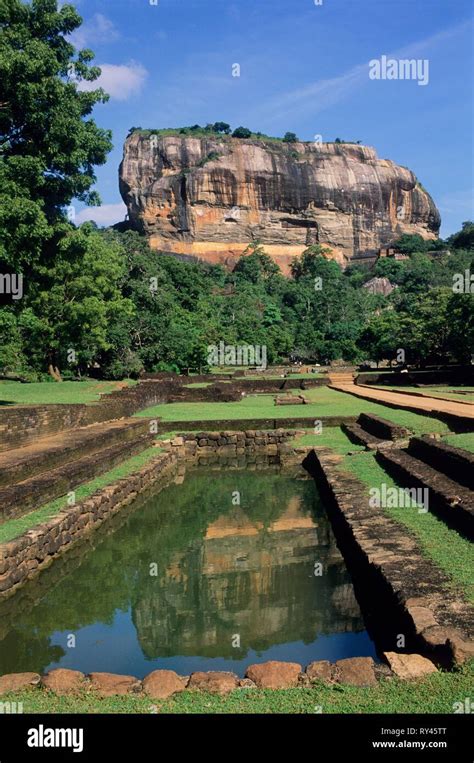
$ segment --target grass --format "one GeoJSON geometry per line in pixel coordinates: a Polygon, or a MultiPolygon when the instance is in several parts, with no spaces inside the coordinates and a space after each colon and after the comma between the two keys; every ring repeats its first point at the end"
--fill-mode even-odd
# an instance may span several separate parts
{"type": "Polygon", "coordinates": [[[448,444],[468,451],[474,454],[474,433],[464,433],[460,434],[450,434],[442,439],[448,444]]]}
{"type": "Polygon", "coordinates": [[[294,438],[291,443],[294,446],[314,446],[330,448],[341,455],[345,455],[350,451],[365,451],[364,446],[355,444],[350,440],[340,427],[323,427],[320,434],[315,434],[314,430],[308,429],[304,435],[299,435],[294,438]]]}
{"type": "MultiPolygon", "coordinates": [[[[126,460],[119,465],[90,481],[79,486],[74,490],[76,503],[86,499],[96,492],[118,480],[127,476],[138,470],[153,457],[160,453],[163,449],[151,447],[126,460]]],[[[37,525],[48,521],[64,509],[68,508],[67,495],[64,495],[21,517],[9,520],[0,525],[0,543],[4,543],[17,537],[37,525]]]]}
{"type": "MultiPolygon", "coordinates": [[[[223,142],[228,142],[232,139],[232,135],[227,135],[222,133],[218,133],[211,130],[206,130],[204,126],[191,131],[189,126],[184,126],[180,128],[170,128],[150,129],[138,128],[134,131],[146,136],[155,135],[162,137],[176,136],[181,138],[185,137],[210,138],[217,139],[223,142]],[[181,132],[181,130],[186,130],[186,132],[181,132]]],[[[252,140],[256,140],[277,145],[281,145],[283,149],[288,146],[283,141],[283,137],[268,136],[267,134],[251,132],[250,138],[240,139],[245,141],[252,140]]]]}
{"type": "Polygon", "coordinates": [[[202,692],[185,691],[163,701],[133,695],[101,698],[91,692],[79,692],[74,696],[58,696],[51,692],[34,688],[2,695],[2,701],[22,702],[24,713],[103,713],[148,714],[152,713],[171,714],[202,714],[297,713],[312,714],[321,712],[325,714],[340,713],[379,713],[386,714],[409,713],[418,714],[435,713],[452,714],[454,702],[464,702],[465,698],[471,696],[474,677],[474,662],[472,661],[453,673],[439,672],[415,681],[402,681],[396,678],[390,680],[382,679],[377,687],[366,688],[337,685],[325,685],[319,682],[311,687],[279,690],[239,689],[225,696],[218,696],[202,692]]]}
{"type": "Polygon", "coordinates": [[[318,421],[321,417],[336,416],[356,416],[362,412],[373,413],[410,429],[417,434],[436,433],[448,434],[450,430],[446,424],[436,419],[400,409],[394,409],[323,386],[306,390],[304,394],[310,402],[306,405],[296,405],[274,406],[274,394],[262,395],[248,395],[236,402],[200,403],[182,403],[162,404],[140,411],[136,416],[153,417],[160,417],[165,421],[175,422],[198,421],[253,419],[267,419],[302,418],[311,417],[318,421]]]}
{"type": "Polygon", "coordinates": [[[388,388],[384,385],[377,385],[382,389],[388,389],[389,391],[402,392],[414,392],[437,398],[446,398],[460,402],[470,402],[474,401],[474,389],[463,387],[452,387],[448,386],[444,387],[437,386],[433,387],[394,386],[388,388]],[[457,394],[458,390],[468,394],[457,394]]]}
{"type": "MultiPolygon", "coordinates": [[[[450,587],[458,592],[462,592],[467,600],[474,603],[474,551],[471,543],[431,513],[419,513],[417,507],[411,508],[385,508],[381,510],[407,528],[417,540],[425,556],[429,558],[449,576],[451,582],[450,587]]],[[[379,487],[383,482],[389,487],[398,486],[378,463],[372,453],[366,452],[352,456],[346,456],[341,463],[341,468],[352,473],[366,485],[368,496],[370,488],[379,487]]]]}
{"type": "Polygon", "coordinates": [[[54,404],[63,403],[68,404],[89,403],[98,401],[101,394],[107,394],[125,385],[137,384],[134,380],[126,379],[120,382],[114,381],[100,381],[89,379],[91,380],[77,381],[24,383],[13,381],[0,381],[0,405],[5,403],[28,404],[54,404]]]}

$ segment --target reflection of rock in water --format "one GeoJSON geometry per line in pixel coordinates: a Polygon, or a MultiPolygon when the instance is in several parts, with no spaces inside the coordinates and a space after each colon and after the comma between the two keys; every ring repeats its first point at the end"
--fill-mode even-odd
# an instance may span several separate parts
{"type": "Polygon", "coordinates": [[[333,591],[331,598],[333,605],[341,614],[354,618],[360,617],[360,610],[359,605],[356,599],[353,587],[351,583],[340,585],[333,591]]]}
{"type": "Polygon", "coordinates": [[[241,656],[250,649],[263,650],[275,644],[301,640],[309,644],[320,634],[363,630],[364,626],[348,575],[326,518],[319,518],[317,523],[302,509],[300,496],[295,496],[289,502],[285,511],[265,529],[262,523],[250,521],[242,508],[235,508],[209,525],[204,539],[192,543],[185,552],[176,555],[162,579],[152,578],[143,585],[133,611],[134,620],[142,649],[151,658],[176,655],[241,656]],[[241,651],[232,647],[233,634],[240,634],[241,651]],[[322,562],[323,576],[314,576],[314,562],[322,562]]]}

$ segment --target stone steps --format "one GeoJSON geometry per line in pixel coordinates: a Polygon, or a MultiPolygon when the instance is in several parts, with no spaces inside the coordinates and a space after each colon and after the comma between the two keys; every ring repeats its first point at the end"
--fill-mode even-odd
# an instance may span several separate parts
{"type": "Polygon", "coordinates": [[[350,440],[356,444],[363,445],[368,450],[384,449],[394,447],[394,442],[390,440],[383,440],[366,431],[360,424],[355,423],[353,424],[342,424],[341,429],[346,433],[350,440]]]}
{"type": "Polygon", "coordinates": [[[15,484],[82,457],[119,443],[128,441],[136,437],[140,433],[144,434],[148,432],[149,424],[147,420],[133,419],[126,419],[97,424],[86,427],[72,429],[60,434],[38,440],[35,444],[0,453],[0,487],[15,484]]]}
{"type": "Polygon", "coordinates": [[[361,413],[355,423],[344,424],[340,427],[348,436],[351,441],[365,446],[367,450],[387,449],[395,447],[403,447],[408,445],[408,438],[411,433],[405,428],[395,424],[390,421],[374,415],[361,413]]]}
{"type": "Polygon", "coordinates": [[[354,385],[354,372],[331,372],[331,370],[328,374],[329,382],[330,385],[354,385]]]}
{"type": "Polygon", "coordinates": [[[68,493],[78,486],[106,472],[123,461],[150,446],[154,441],[154,436],[142,427],[133,432],[130,438],[108,447],[103,447],[96,451],[26,479],[15,484],[0,488],[0,523],[26,514],[59,497],[68,493]]]}
{"type": "Polygon", "coordinates": [[[428,492],[428,510],[436,514],[451,527],[461,532],[470,539],[474,540],[474,495],[471,491],[404,450],[393,449],[389,451],[377,451],[376,458],[386,470],[403,488],[426,488],[428,492]]]}
{"type": "Polygon", "coordinates": [[[427,436],[425,437],[416,437],[411,439],[408,449],[409,454],[425,462],[435,469],[441,472],[454,481],[472,490],[474,489],[474,454],[459,448],[450,445],[432,437],[427,436]]]}
{"type": "Polygon", "coordinates": [[[357,423],[365,430],[374,436],[383,440],[390,440],[394,441],[405,440],[411,436],[410,430],[391,421],[374,414],[361,413],[358,418],[357,423]]]}
{"type": "MultiPolygon", "coordinates": [[[[391,652],[400,633],[406,635],[406,649],[421,653],[447,669],[474,656],[474,609],[458,589],[449,585],[449,575],[429,559],[407,528],[370,501],[366,486],[352,473],[346,472],[341,466],[342,457],[325,448],[319,448],[309,453],[302,465],[316,481],[325,502],[338,545],[349,566],[356,594],[365,616],[367,627],[381,649],[391,652]]],[[[385,460],[399,455],[403,451],[394,450],[377,454],[385,460]]]]}

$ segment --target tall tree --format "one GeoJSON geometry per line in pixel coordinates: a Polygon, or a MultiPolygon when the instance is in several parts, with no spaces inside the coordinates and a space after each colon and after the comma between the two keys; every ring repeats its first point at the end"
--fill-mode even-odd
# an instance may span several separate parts
{"type": "Polygon", "coordinates": [[[89,65],[94,55],[89,49],[77,52],[67,37],[81,25],[82,19],[71,5],[58,6],[56,0],[32,0],[31,4],[19,0],[0,0],[0,263],[17,271],[28,271],[36,261],[53,259],[57,242],[69,229],[65,209],[74,197],[89,204],[99,204],[99,196],[91,189],[95,182],[94,165],[103,164],[111,147],[111,132],[98,127],[93,119],[88,118],[95,104],[106,101],[108,97],[101,88],[86,92],[79,91],[81,81],[93,82],[100,75],[100,68],[89,65]]]}
{"type": "MultiPolygon", "coordinates": [[[[81,278],[98,274],[102,270],[118,278],[120,270],[116,252],[104,253],[93,230],[82,236],[69,221],[66,208],[74,198],[92,205],[101,203],[93,187],[96,180],[94,166],[103,164],[111,147],[111,132],[98,127],[90,115],[95,105],[109,98],[101,88],[81,92],[81,82],[94,82],[100,74],[100,68],[90,65],[94,54],[89,50],[76,51],[68,37],[83,21],[71,4],[58,7],[57,0],[33,0],[29,3],[18,0],[0,0],[0,272],[14,272],[24,276],[24,297],[6,308],[16,317],[14,336],[19,334],[32,343],[31,352],[44,358],[39,367],[54,369],[71,349],[76,349],[83,361],[92,360],[95,353],[106,346],[104,321],[111,302],[119,308],[120,297],[113,285],[99,277],[88,293],[79,283],[81,278]],[[77,346],[70,346],[74,334],[77,346]]],[[[9,352],[9,364],[16,354],[9,352]]]]}

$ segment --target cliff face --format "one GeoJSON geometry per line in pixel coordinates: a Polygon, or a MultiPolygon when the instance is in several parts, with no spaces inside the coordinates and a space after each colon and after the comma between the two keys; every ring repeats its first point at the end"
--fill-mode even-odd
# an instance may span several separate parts
{"type": "Polygon", "coordinates": [[[378,157],[372,148],[351,144],[284,143],[251,139],[245,140],[224,137],[154,136],[135,132],[126,141],[120,171],[120,191],[128,209],[129,220],[136,229],[146,233],[153,248],[232,266],[252,240],[259,239],[270,256],[287,272],[292,258],[314,242],[330,247],[334,258],[344,265],[356,254],[374,252],[389,244],[403,233],[419,234],[425,238],[436,238],[440,223],[439,213],[433,201],[410,170],[378,157]]]}

